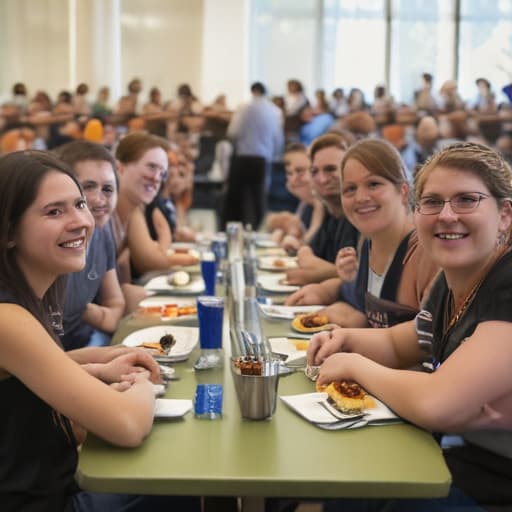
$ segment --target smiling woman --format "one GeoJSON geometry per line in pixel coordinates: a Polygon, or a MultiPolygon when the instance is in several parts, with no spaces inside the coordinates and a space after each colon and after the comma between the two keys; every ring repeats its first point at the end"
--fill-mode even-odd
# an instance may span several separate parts
{"type": "MultiPolygon", "coordinates": [[[[456,503],[512,504],[512,347],[512,257],[510,236],[512,223],[512,170],[502,157],[487,147],[471,143],[463,143],[448,147],[431,158],[416,176],[416,223],[420,242],[442,270],[415,320],[386,329],[340,329],[313,337],[308,352],[308,363],[317,365],[323,362],[318,379],[321,384],[343,379],[356,381],[406,419],[430,431],[460,434],[458,446],[444,450],[445,458],[452,472],[454,488],[447,500],[422,504],[428,510],[452,510],[439,507],[456,503]],[[421,361],[431,372],[413,372],[400,369],[421,361]],[[460,488],[466,496],[461,497],[460,488]]],[[[416,510],[417,504],[407,502],[406,510],[416,510]]]]}
{"type": "Polygon", "coordinates": [[[409,188],[403,163],[397,151],[385,141],[374,139],[366,139],[355,144],[347,150],[341,162],[341,197],[345,216],[359,231],[363,238],[357,255],[355,248],[344,247],[338,252],[336,263],[340,279],[309,286],[297,293],[303,303],[319,304],[330,304],[322,312],[332,322],[344,327],[370,326],[385,327],[413,318],[418,311],[422,299],[437,270],[429,257],[418,244],[409,199],[409,188]]]}
{"type": "MultiPolygon", "coordinates": [[[[0,402],[2,406],[0,425],[0,502],[6,512],[27,512],[33,510],[71,511],[104,510],[121,510],[121,504],[137,498],[144,510],[167,510],[171,503],[155,508],[136,497],[124,497],[80,493],[74,479],[77,462],[77,446],[83,439],[86,429],[112,443],[122,446],[138,446],[151,429],[154,407],[153,382],[159,382],[159,368],[151,356],[139,350],[127,348],[88,348],[64,353],[52,324],[53,313],[58,312],[62,303],[62,276],[67,273],[81,271],[86,259],[86,245],[93,227],[93,220],[78,182],[65,164],[44,152],[16,152],[0,158],[0,333],[0,402]]],[[[178,503],[178,511],[198,504],[187,499],[182,509],[178,503]]]]}
{"type": "Polygon", "coordinates": [[[153,270],[165,270],[174,265],[193,264],[198,260],[188,255],[170,253],[169,249],[172,239],[170,227],[162,213],[157,209],[153,211],[153,223],[156,233],[156,240],[152,239],[144,214],[145,207],[155,198],[167,174],[168,162],[167,152],[169,148],[168,143],[162,138],[141,132],[134,132],[121,139],[116,151],[119,175],[119,191],[118,204],[112,218],[120,271],[121,282],[132,282],[132,270],[138,275],[153,270]]]}

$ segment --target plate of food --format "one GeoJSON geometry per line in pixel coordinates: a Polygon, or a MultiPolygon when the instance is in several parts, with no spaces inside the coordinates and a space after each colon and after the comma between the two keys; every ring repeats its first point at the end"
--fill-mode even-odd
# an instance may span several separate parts
{"type": "Polygon", "coordinates": [[[314,313],[319,310],[324,308],[326,306],[318,305],[294,306],[284,306],[269,304],[258,304],[263,314],[269,318],[282,319],[294,319],[297,314],[314,313]]]}
{"type": "Polygon", "coordinates": [[[279,293],[290,293],[295,291],[299,289],[299,286],[289,284],[286,280],[286,274],[268,274],[266,275],[258,275],[258,285],[262,290],[270,292],[279,293]]]}
{"type": "Polygon", "coordinates": [[[294,331],[302,333],[314,333],[333,329],[339,327],[336,324],[330,323],[327,316],[319,313],[308,313],[304,314],[300,314],[295,316],[291,323],[291,326],[294,331]]]}
{"type": "Polygon", "coordinates": [[[281,271],[293,268],[297,268],[297,258],[293,257],[281,256],[261,256],[258,261],[258,265],[261,270],[274,271],[281,271]]]}
{"type": "Polygon", "coordinates": [[[381,425],[401,421],[399,417],[384,404],[370,395],[360,386],[356,382],[342,381],[338,381],[316,388],[323,391],[298,395],[281,396],[282,400],[297,413],[307,420],[320,426],[331,424],[336,424],[336,429],[360,427],[368,425],[381,425]],[[355,418],[362,421],[354,422],[355,418]]]}
{"type": "Polygon", "coordinates": [[[287,337],[276,337],[272,338],[268,338],[272,353],[280,358],[285,365],[301,366],[305,366],[306,362],[306,354],[309,344],[309,340],[287,337]]]}
{"type": "Polygon", "coordinates": [[[352,381],[341,380],[339,381],[334,381],[327,385],[316,384],[316,388],[318,392],[324,392],[327,396],[326,398],[329,405],[333,406],[338,411],[347,415],[352,415],[361,414],[365,411],[376,407],[376,402],[360,385],[352,381]]]}
{"type": "Polygon", "coordinates": [[[141,315],[160,318],[163,321],[196,316],[197,314],[197,310],[196,303],[190,299],[171,298],[163,296],[154,296],[144,299],[139,303],[137,313],[141,315]]]}
{"type": "Polygon", "coordinates": [[[185,361],[189,356],[197,344],[199,335],[198,328],[194,327],[176,326],[162,326],[158,325],[138,330],[133,332],[122,341],[123,345],[131,347],[139,347],[149,350],[154,356],[156,360],[163,362],[176,362],[185,361]],[[174,344],[168,354],[162,346],[162,339],[171,335],[174,339],[174,344]]]}
{"type": "Polygon", "coordinates": [[[152,278],[145,284],[144,288],[149,291],[153,291],[159,293],[177,295],[198,295],[204,292],[205,288],[204,282],[201,276],[192,276],[187,272],[180,270],[167,275],[163,275],[152,278]]]}

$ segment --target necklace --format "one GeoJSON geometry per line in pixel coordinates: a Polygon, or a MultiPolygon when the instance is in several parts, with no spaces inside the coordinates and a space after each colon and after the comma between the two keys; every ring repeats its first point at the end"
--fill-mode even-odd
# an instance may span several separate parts
{"type": "Polygon", "coordinates": [[[478,282],[473,286],[462,302],[458,309],[454,312],[454,298],[453,293],[450,289],[449,303],[445,309],[445,335],[459,321],[472,302],[489,271],[494,265],[503,255],[506,251],[506,247],[502,249],[498,250],[491,262],[486,267],[486,268],[478,282]]]}
{"type": "Polygon", "coordinates": [[[456,324],[465,312],[473,300],[475,296],[485,277],[485,274],[475,285],[466,296],[461,304],[457,310],[453,313],[454,307],[454,299],[452,291],[450,289],[449,296],[449,301],[447,306],[445,309],[445,334],[456,324]]]}

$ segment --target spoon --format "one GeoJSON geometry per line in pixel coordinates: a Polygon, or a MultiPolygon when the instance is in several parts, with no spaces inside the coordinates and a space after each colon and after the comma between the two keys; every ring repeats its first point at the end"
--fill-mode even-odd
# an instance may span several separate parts
{"type": "Polygon", "coordinates": [[[172,348],[176,343],[176,341],[175,337],[171,334],[165,334],[165,335],[161,337],[159,341],[162,349],[165,354],[165,355],[169,355],[170,352],[172,348]]]}

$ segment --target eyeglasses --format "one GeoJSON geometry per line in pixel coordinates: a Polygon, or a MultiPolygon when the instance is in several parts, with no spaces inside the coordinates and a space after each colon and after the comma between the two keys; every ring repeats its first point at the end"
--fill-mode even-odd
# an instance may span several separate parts
{"type": "Polygon", "coordinates": [[[477,192],[467,192],[458,194],[449,199],[445,200],[435,196],[426,196],[421,198],[416,205],[416,208],[419,213],[423,215],[433,215],[441,213],[446,203],[450,203],[451,208],[454,213],[461,214],[468,213],[476,209],[482,200],[492,196],[477,192]]]}

